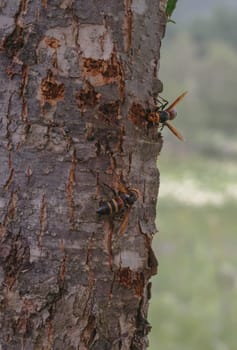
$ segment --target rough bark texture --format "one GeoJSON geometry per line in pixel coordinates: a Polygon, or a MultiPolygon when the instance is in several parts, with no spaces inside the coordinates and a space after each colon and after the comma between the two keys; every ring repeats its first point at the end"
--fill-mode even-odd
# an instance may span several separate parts
{"type": "Polygon", "coordinates": [[[157,132],[147,133],[139,121],[139,106],[145,108],[152,103],[153,97],[163,88],[157,77],[161,39],[164,33],[166,20],[164,12],[165,0],[105,0],[101,1],[67,0],[1,0],[0,25],[1,44],[0,73],[1,78],[0,93],[1,108],[0,123],[0,196],[0,346],[1,350],[38,349],[98,349],[146,349],[149,326],[147,319],[148,301],[150,297],[150,276],[156,273],[157,263],[151,247],[152,238],[156,230],[155,226],[156,204],[159,180],[156,161],[162,142],[157,132]],[[98,217],[96,213],[100,200],[110,200],[115,195],[109,186],[116,192],[120,191],[122,181],[125,186],[139,190],[141,196],[131,208],[118,215],[98,217]]]}

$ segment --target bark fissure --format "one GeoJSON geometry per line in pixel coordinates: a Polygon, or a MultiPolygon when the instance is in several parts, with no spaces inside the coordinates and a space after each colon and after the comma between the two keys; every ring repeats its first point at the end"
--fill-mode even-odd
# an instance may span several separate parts
{"type": "Polygon", "coordinates": [[[26,91],[28,80],[29,71],[29,67],[25,65],[23,65],[22,70],[22,85],[21,89],[22,105],[22,111],[21,116],[23,121],[27,124],[28,124],[28,109],[26,95],[26,91]]]}
{"type": "Polygon", "coordinates": [[[45,192],[42,196],[41,203],[39,219],[40,219],[40,231],[38,235],[38,245],[40,249],[42,249],[43,243],[43,236],[46,230],[47,224],[47,206],[45,192]]]}
{"type": "Polygon", "coordinates": [[[6,182],[3,187],[5,191],[7,191],[11,184],[13,180],[14,176],[14,168],[12,168],[11,167],[9,176],[6,182]]]}
{"type": "Polygon", "coordinates": [[[132,43],[132,24],[133,16],[131,7],[132,3],[132,0],[124,0],[125,11],[124,24],[124,42],[125,52],[127,52],[130,50],[132,43]]]}
{"type": "Polygon", "coordinates": [[[10,197],[8,202],[6,206],[6,212],[4,216],[3,217],[3,227],[7,228],[8,224],[13,220],[14,220],[16,212],[16,208],[17,198],[17,193],[13,191],[10,193],[10,197]]]}
{"type": "Polygon", "coordinates": [[[74,188],[76,181],[76,166],[77,162],[76,151],[74,148],[72,158],[70,171],[69,172],[68,181],[66,186],[67,196],[68,205],[69,213],[69,221],[71,225],[72,229],[74,226],[74,217],[75,209],[74,192],[74,188]]]}

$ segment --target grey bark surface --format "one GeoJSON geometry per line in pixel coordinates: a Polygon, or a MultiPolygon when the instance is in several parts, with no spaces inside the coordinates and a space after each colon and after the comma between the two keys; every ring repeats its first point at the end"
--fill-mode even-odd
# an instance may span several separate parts
{"type": "Polygon", "coordinates": [[[162,85],[157,78],[160,44],[164,33],[166,21],[164,8],[166,1],[138,0],[111,1],[35,0],[2,0],[0,4],[0,32],[1,40],[0,63],[0,104],[0,291],[0,350],[39,349],[52,349],[135,350],[147,348],[147,337],[150,327],[147,321],[148,304],[150,296],[150,277],[156,273],[157,263],[151,247],[152,239],[156,231],[155,220],[159,178],[156,161],[162,145],[162,140],[158,133],[148,134],[136,119],[136,113],[131,112],[132,105],[139,104],[145,108],[153,102],[153,95],[161,91],[162,85]],[[129,188],[136,188],[141,194],[132,207],[119,215],[97,217],[96,211],[101,200],[109,200],[115,195],[109,186],[116,192],[120,191],[121,181],[129,188]]]}

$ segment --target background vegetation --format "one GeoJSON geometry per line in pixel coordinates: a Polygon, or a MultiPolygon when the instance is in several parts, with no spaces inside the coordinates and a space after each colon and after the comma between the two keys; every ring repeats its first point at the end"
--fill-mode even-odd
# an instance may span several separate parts
{"type": "Polygon", "coordinates": [[[158,208],[157,226],[160,232],[154,240],[154,247],[159,258],[159,274],[153,280],[153,292],[150,310],[150,321],[152,325],[152,332],[150,338],[150,350],[194,350],[199,349],[212,350],[237,350],[237,339],[235,333],[237,322],[237,234],[236,224],[237,200],[237,140],[236,136],[237,122],[237,103],[236,99],[237,79],[237,2],[229,0],[225,2],[225,8],[213,8],[218,1],[190,1],[180,0],[172,17],[177,23],[168,25],[166,37],[163,42],[160,77],[164,84],[164,97],[171,101],[184,90],[189,90],[188,94],[178,108],[178,117],[173,123],[183,135],[186,141],[182,144],[167,130],[163,129],[164,143],[163,151],[157,163],[161,174],[161,184],[158,208]]]}

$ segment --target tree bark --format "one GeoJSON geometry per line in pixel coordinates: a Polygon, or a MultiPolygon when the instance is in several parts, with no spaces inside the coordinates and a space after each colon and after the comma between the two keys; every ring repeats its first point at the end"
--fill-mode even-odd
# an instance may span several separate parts
{"type": "Polygon", "coordinates": [[[161,149],[162,140],[159,134],[145,130],[141,119],[145,109],[153,103],[153,97],[162,90],[162,85],[157,76],[160,46],[166,25],[165,0],[84,1],[62,0],[11,0],[1,1],[0,30],[2,42],[0,64],[1,75],[0,98],[1,103],[0,130],[1,145],[0,152],[0,221],[0,329],[0,350],[35,349],[98,349],[146,349],[149,326],[147,319],[148,301],[150,297],[150,276],[156,273],[157,263],[151,245],[153,236],[156,231],[155,221],[159,176],[156,166],[157,156],[161,149]],[[116,214],[99,216],[96,212],[101,202],[120,197],[119,193],[132,188],[140,191],[139,199],[131,206],[116,214]]]}

